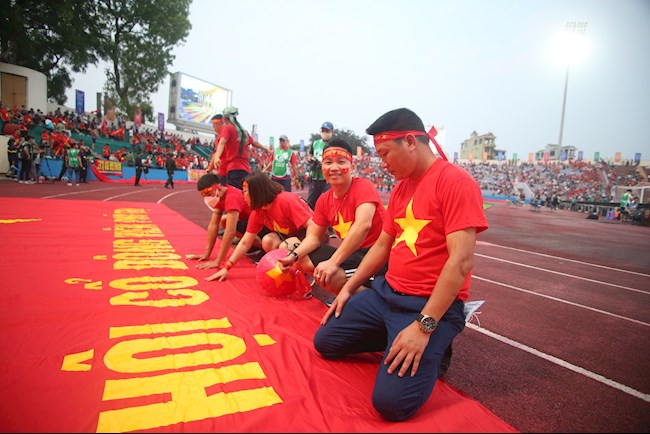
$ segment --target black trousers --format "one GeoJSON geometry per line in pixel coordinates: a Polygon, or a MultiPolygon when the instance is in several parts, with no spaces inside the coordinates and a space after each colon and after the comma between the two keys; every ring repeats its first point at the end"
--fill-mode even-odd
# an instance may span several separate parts
{"type": "Polygon", "coordinates": [[[171,186],[173,189],[174,187],[173,178],[174,172],[173,170],[167,170],[168,178],[165,184],[166,188],[167,186],[171,186]]]}
{"type": "Polygon", "coordinates": [[[134,185],[139,185],[139,184],[143,169],[141,167],[137,167],[135,173],[135,181],[134,185]]]}

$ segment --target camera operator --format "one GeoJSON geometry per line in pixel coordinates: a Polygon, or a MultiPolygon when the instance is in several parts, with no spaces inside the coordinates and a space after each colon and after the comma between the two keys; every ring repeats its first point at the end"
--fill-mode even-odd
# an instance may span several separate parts
{"type": "Polygon", "coordinates": [[[19,176],[19,183],[33,184],[30,178],[31,174],[32,159],[33,147],[33,138],[28,135],[26,140],[22,139],[25,137],[21,131],[21,140],[22,142],[19,146],[19,158],[21,165],[19,176]]]}
{"type": "Polygon", "coordinates": [[[89,148],[85,144],[84,139],[80,139],[80,156],[82,164],[80,170],[80,183],[88,183],[87,179],[88,167],[89,163],[93,162],[93,157],[91,153],[89,148]]]}
{"type": "Polygon", "coordinates": [[[31,179],[35,182],[40,183],[44,182],[40,180],[40,169],[42,156],[43,156],[45,151],[42,144],[33,143],[32,150],[31,179]]]}
{"type": "Polygon", "coordinates": [[[308,156],[309,174],[309,178],[308,183],[309,185],[307,201],[312,210],[315,209],[315,205],[321,194],[328,190],[330,186],[326,182],[322,172],[321,165],[323,150],[326,144],[333,137],[333,124],[330,122],[323,122],[321,129],[321,139],[315,140],[309,150],[308,156]]]}
{"type": "MultiPolygon", "coordinates": [[[[333,124],[327,120],[321,127],[321,139],[315,140],[310,148],[308,156],[309,160],[309,173],[307,202],[313,211],[314,210],[318,199],[322,194],[330,189],[330,186],[325,179],[321,168],[323,150],[327,144],[333,137],[333,124]]],[[[329,238],[335,238],[336,234],[331,226],[328,228],[329,238]]]]}

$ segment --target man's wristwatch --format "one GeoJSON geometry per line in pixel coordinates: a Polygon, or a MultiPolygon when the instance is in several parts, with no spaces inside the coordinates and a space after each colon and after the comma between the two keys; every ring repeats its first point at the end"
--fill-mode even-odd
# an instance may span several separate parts
{"type": "Polygon", "coordinates": [[[417,320],[419,324],[420,329],[423,333],[430,334],[434,332],[438,324],[436,320],[431,316],[420,313],[418,316],[417,320]]]}

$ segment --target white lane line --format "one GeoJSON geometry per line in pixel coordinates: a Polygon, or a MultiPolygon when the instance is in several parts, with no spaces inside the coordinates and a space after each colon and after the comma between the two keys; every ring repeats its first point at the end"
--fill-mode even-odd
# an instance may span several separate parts
{"type": "Polygon", "coordinates": [[[472,278],[512,289],[559,302],[567,304],[588,310],[631,322],[645,326],[650,326],[650,323],[648,323],[602,310],[594,308],[581,304],[565,300],[555,297],[543,294],[517,287],[501,282],[494,281],[489,279],[480,277],[473,275],[472,278]]]}
{"type": "Polygon", "coordinates": [[[145,189],[147,188],[143,189],[138,189],[134,191],[130,191],[126,193],[105,198],[101,201],[108,201],[121,197],[139,193],[143,191],[150,190],[154,189],[153,188],[145,189]]]}
{"type": "Polygon", "coordinates": [[[646,394],[630,387],[622,384],[583,368],[525,345],[470,323],[465,326],[506,344],[534,355],[550,362],[599,382],[605,385],[616,389],[647,402],[650,402],[650,394],[646,394]]]}
{"type": "Polygon", "coordinates": [[[177,194],[185,193],[194,190],[183,190],[175,192],[174,192],[164,196],[156,202],[159,204],[163,202],[165,200],[177,194]]]}
{"type": "Polygon", "coordinates": [[[111,189],[116,189],[114,188],[101,188],[103,189],[83,190],[77,190],[65,193],[55,195],[47,196],[42,197],[42,199],[47,199],[65,196],[71,195],[75,195],[80,194],[93,192],[104,191],[111,189]]]}
{"type": "Polygon", "coordinates": [[[596,280],[556,271],[544,268],[537,267],[521,263],[498,258],[481,254],[475,253],[475,256],[477,256],[492,260],[503,262],[523,267],[563,276],[595,283],[614,287],[647,295],[650,295],[650,293],[646,290],[642,290],[628,287],[612,283],[605,282],[601,280],[596,280]]]}
{"type": "Polygon", "coordinates": [[[485,246],[501,248],[541,256],[564,261],[572,262],[595,267],[611,270],[623,273],[635,274],[641,276],[650,277],[650,274],[648,274],[615,268],[571,259],[566,258],[557,256],[540,253],[532,251],[503,246],[486,242],[481,241],[477,241],[476,244],[485,246]]]}

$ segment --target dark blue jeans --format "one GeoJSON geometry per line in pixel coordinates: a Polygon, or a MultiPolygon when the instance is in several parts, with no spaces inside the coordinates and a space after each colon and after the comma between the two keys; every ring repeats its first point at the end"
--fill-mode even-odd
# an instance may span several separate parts
{"type": "Polygon", "coordinates": [[[307,202],[313,211],[315,209],[315,205],[318,199],[322,194],[330,189],[330,185],[324,180],[315,180],[309,179],[309,187],[308,191],[307,202]]]}
{"type": "Polygon", "coordinates": [[[284,187],[284,191],[291,192],[292,188],[291,177],[283,178],[273,177],[272,175],[271,179],[275,182],[283,186],[284,187]]]}
{"type": "MultiPolygon", "coordinates": [[[[383,276],[376,276],[372,284],[372,288],[360,292],[349,299],[339,318],[331,317],[326,325],[319,328],[314,337],[315,348],[325,358],[338,358],[357,353],[385,351],[384,358],[398,333],[415,320],[427,301],[427,298],[399,294],[390,287],[383,276]]],[[[399,377],[397,371],[389,375],[382,359],[376,378],[372,399],[373,405],[383,418],[393,421],[405,420],[413,415],[424,405],[431,394],[437,379],[442,358],[446,349],[465,327],[464,302],[456,300],[441,319],[435,332],[431,335],[428,346],[422,356],[418,370],[414,377],[410,377],[410,369],[404,377],[399,377]]]]}

